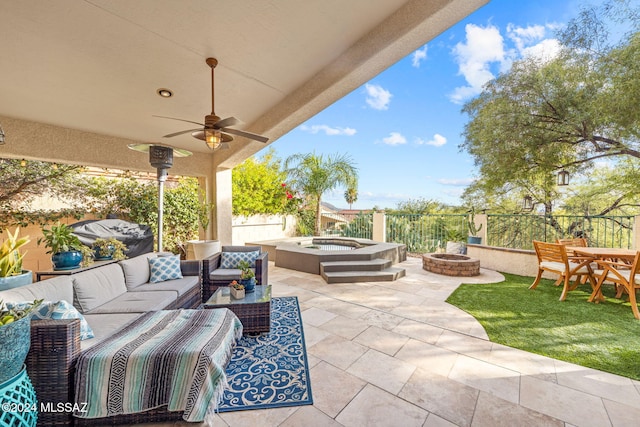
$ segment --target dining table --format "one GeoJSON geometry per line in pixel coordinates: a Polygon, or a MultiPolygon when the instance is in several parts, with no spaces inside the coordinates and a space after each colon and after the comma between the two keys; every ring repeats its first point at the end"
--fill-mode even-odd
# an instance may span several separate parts
{"type": "MultiPolygon", "coordinates": [[[[588,257],[594,260],[606,260],[622,262],[628,264],[630,268],[636,256],[637,251],[633,249],[594,247],[586,247],[566,246],[567,253],[571,253],[581,257],[588,257]]],[[[592,272],[594,278],[598,284],[594,289],[588,300],[589,302],[598,301],[596,302],[604,301],[605,298],[601,291],[600,281],[606,280],[601,269],[598,269],[592,272]]],[[[618,291],[616,297],[619,297],[620,293],[618,291]]]]}

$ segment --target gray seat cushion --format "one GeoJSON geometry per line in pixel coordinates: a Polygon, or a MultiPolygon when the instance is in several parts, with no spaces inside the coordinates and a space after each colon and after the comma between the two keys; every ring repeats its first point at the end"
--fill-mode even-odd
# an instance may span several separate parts
{"type": "MultiPolygon", "coordinates": [[[[239,280],[241,275],[241,269],[224,269],[220,268],[212,271],[209,278],[213,281],[218,281],[227,280],[230,282],[234,280],[239,280]]],[[[255,269],[251,269],[251,270],[255,272],[255,269]]]]}
{"type": "Polygon", "coordinates": [[[126,293],[127,291],[122,268],[116,264],[111,264],[102,267],[82,272],[72,276],[75,298],[73,303],[79,311],[83,313],[90,312],[94,309],[126,293]]]}
{"type": "Polygon", "coordinates": [[[108,314],[89,314],[83,315],[91,327],[94,333],[94,338],[81,341],[81,350],[85,350],[98,343],[110,336],[115,332],[135,319],[139,317],[142,313],[112,313],[108,314]]]}
{"type": "Polygon", "coordinates": [[[176,291],[165,291],[147,292],[129,291],[113,299],[108,302],[96,307],[87,313],[93,314],[108,313],[141,313],[149,311],[154,311],[168,309],[172,309],[176,302],[178,295],[176,291]]]}
{"type": "Polygon", "coordinates": [[[123,271],[125,279],[125,283],[128,290],[132,290],[139,286],[149,282],[150,274],[149,259],[157,257],[157,253],[148,253],[136,257],[120,261],[119,264],[123,271]]]}
{"type": "Polygon", "coordinates": [[[176,291],[179,297],[186,293],[199,283],[199,277],[195,276],[184,276],[183,278],[170,280],[156,283],[147,283],[136,287],[134,292],[168,291],[176,291]]]}
{"type": "Polygon", "coordinates": [[[36,299],[43,299],[47,301],[56,301],[63,300],[73,304],[74,298],[72,276],[59,276],[56,277],[16,288],[0,291],[0,300],[7,302],[17,302],[32,301],[36,299]]]}

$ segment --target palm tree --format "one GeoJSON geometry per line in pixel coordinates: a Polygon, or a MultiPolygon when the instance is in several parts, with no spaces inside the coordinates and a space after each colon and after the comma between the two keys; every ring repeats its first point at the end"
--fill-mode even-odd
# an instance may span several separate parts
{"type": "Polygon", "coordinates": [[[324,193],[341,185],[350,188],[357,188],[357,170],[350,156],[337,154],[333,155],[319,155],[312,154],[294,154],[285,160],[284,167],[292,183],[315,203],[316,214],[315,223],[315,235],[320,235],[321,227],[321,198],[324,193]]]}
{"type": "Polygon", "coordinates": [[[352,204],[357,201],[358,197],[358,193],[356,188],[354,187],[349,187],[345,192],[344,194],[345,200],[349,205],[349,209],[351,210],[352,208],[352,204]]]}

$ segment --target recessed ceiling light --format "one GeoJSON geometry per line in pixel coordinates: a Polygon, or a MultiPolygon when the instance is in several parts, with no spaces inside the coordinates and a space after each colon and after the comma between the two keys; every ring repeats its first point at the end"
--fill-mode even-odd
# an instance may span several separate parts
{"type": "Polygon", "coordinates": [[[173,94],[171,90],[169,90],[171,89],[161,88],[156,91],[159,96],[166,98],[172,97],[173,94]]]}

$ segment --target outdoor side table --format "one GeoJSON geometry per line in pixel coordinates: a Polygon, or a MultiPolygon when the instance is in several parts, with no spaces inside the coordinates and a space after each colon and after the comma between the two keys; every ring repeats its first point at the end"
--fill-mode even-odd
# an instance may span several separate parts
{"type": "Polygon", "coordinates": [[[71,275],[103,266],[109,264],[117,262],[117,260],[105,260],[101,261],[94,261],[91,265],[70,270],[62,270],[40,271],[36,272],[36,281],[40,281],[42,276],[52,276],[71,275]]]}
{"type": "Polygon", "coordinates": [[[244,298],[240,299],[232,298],[229,286],[221,287],[204,303],[203,308],[205,309],[228,308],[238,317],[242,324],[244,334],[255,333],[269,332],[270,328],[271,300],[271,285],[264,286],[256,286],[254,292],[246,294],[244,298]]]}

